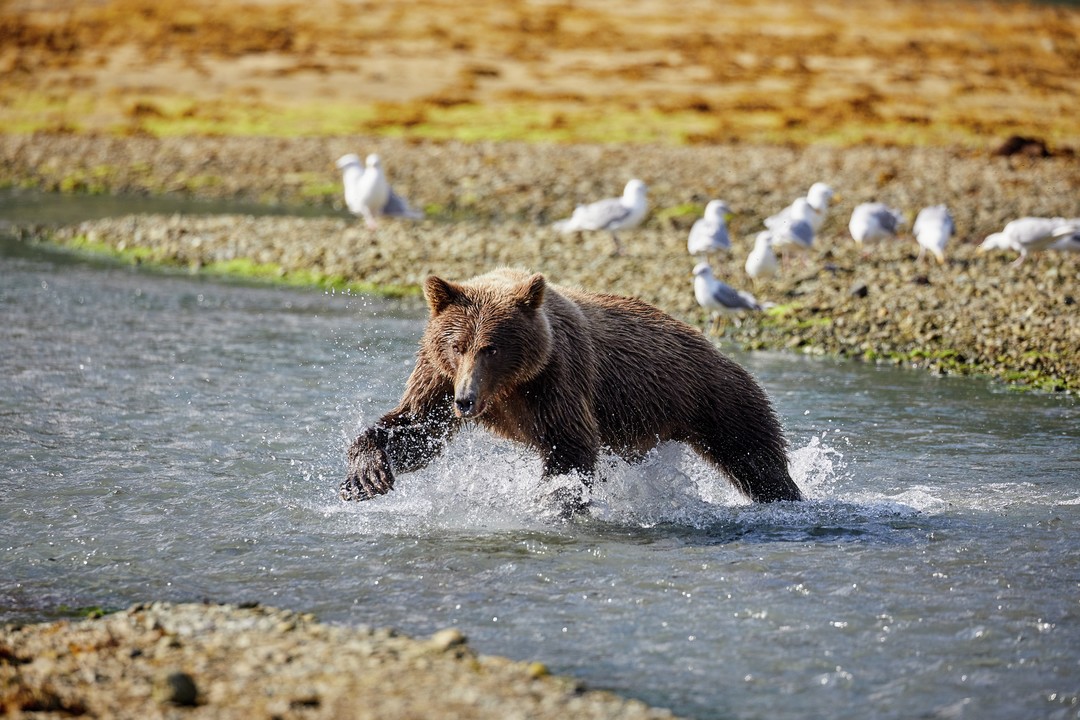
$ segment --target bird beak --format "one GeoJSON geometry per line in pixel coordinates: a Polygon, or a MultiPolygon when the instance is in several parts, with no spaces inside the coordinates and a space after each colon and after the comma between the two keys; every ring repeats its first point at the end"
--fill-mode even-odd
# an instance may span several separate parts
{"type": "Polygon", "coordinates": [[[725,223],[730,223],[733,218],[736,214],[732,212],[728,212],[723,216],[725,223]]]}

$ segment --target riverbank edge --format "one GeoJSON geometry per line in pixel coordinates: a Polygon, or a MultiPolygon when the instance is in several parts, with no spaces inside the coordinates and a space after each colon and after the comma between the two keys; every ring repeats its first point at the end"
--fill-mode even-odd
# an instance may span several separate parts
{"type": "MultiPolygon", "coordinates": [[[[1034,391],[1075,395],[1080,389],[1080,378],[1070,375],[1047,374],[1045,370],[969,361],[961,349],[930,345],[906,351],[876,349],[864,337],[831,349],[820,337],[830,330],[835,319],[807,304],[795,301],[770,307],[763,313],[743,317],[737,324],[729,323],[718,331],[715,325],[711,328],[703,313],[656,303],[661,309],[699,327],[719,344],[730,340],[743,351],[782,351],[843,360],[875,363],[931,372],[940,375],[965,375],[999,382],[1012,391],[1034,391]]],[[[18,240],[100,260],[117,262],[156,272],[181,271],[210,278],[321,290],[336,293],[368,294],[391,298],[417,297],[422,294],[420,282],[373,282],[351,279],[344,274],[323,272],[310,262],[287,266],[274,262],[258,262],[247,256],[221,261],[205,262],[163,252],[152,244],[115,246],[103,241],[91,239],[76,228],[47,229],[30,226],[15,227],[18,240]]],[[[489,268],[478,264],[465,275],[479,274],[489,268]]]]}
{"type": "Polygon", "coordinates": [[[85,618],[0,627],[0,708],[7,717],[69,716],[132,718],[157,717],[219,718],[281,717],[312,718],[509,717],[552,718],[623,718],[655,720],[674,717],[669,711],[601,690],[588,690],[579,679],[552,675],[544,664],[478,654],[458,629],[446,628],[425,639],[406,636],[391,629],[321,623],[313,614],[252,604],[231,605],[152,602],[109,613],[93,612],[85,618]]]}
{"type": "Polygon", "coordinates": [[[937,373],[988,376],[1016,387],[1071,393],[1080,392],[1080,329],[1072,322],[1080,277],[1080,253],[1042,252],[1015,268],[1008,253],[977,254],[977,243],[1013,218],[1029,215],[1077,217],[1080,158],[1000,156],[955,148],[819,147],[798,148],[734,144],[685,148],[653,146],[419,142],[360,136],[325,138],[128,138],[49,134],[23,136],[0,133],[0,183],[17,197],[21,187],[120,197],[155,195],[274,206],[274,211],[321,208],[321,218],[259,227],[240,219],[251,237],[193,215],[166,222],[95,223],[63,233],[104,236],[92,241],[114,249],[150,248],[131,261],[212,269],[213,273],[367,292],[412,295],[428,272],[461,279],[508,263],[545,273],[555,283],[638,297],[705,329],[708,318],[693,301],[685,236],[710,198],[723,197],[734,210],[731,255],[712,259],[716,276],[739,289],[751,289],[741,266],[765,217],[824,178],[840,192],[809,254],[788,264],[783,276],[754,284],[754,295],[773,309],[726,326],[720,341],[753,350],[771,349],[926,368],[937,373]],[[905,210],[909,223],[918,208],[947,201],[959,227],[942,266],[917,262],[915,241],[906,234],[863,255],[849,238],[846,221],[857,202],[884,199],[905,210]],[[332,159],[356,150],[381,154],[396,188],[428,216],[422,223],[384,222],[377,232],[364,232],[341,208],[340,177],[332,159]],[[610,237],[604,233],[560,236],[549,228],[552,221],[571,214],[578,199],[617,194],[630,175],[648,183],[651,212],[642,226],[622,236],[627,255],[612,258],[610,237]],[[200,249],[188,241],[202,237],[208,242],[200,249]]]}

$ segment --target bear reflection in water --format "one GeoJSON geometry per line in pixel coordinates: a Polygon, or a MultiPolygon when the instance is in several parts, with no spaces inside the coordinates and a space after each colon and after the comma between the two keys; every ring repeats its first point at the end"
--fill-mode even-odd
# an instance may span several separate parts
{"type": "MultiPolygon", "coordinates": [[[[593,477],[601,447],[633,461],[663,441],[685,442],[720,471],[746,496],[757,502],[801,500],[801,492],[788,473],[784,432],[765,392],[745,369],[720,353],[700,331],[639,300],[549,285],[543,275],[508,269],[500,269],[458,284],[431,275],[423,286],[430,314],[414,367],[399,405],[359,435],[348,451],[348,475],[339,488],[342,500],[368,500],[392,490],[396,474],[418,470],[435,457],[465,421],[474,421],[498,435],[529,446],[542,456],[544,478],[576,472],[587,482],[593,477]]],[[[553,497],[565,516],[584,509],[583,493],[561,492],[553,497]]]]}

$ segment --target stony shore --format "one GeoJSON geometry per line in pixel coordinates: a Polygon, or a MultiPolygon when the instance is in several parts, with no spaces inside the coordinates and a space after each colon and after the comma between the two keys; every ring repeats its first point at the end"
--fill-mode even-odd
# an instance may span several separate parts
{"type": "Polygon", "coordinates": [[[926,367],[938,372],[987,374],[1009,382],[1049,390],[1080,390],[1080,327],[1076,314],[1080,253],[1044,252],[1013,268],[1010,254],[976,254],[977,242],[1017,216],[1080,216],[1080,162],[1072,155],[1042,158],[930,148],[794,148],[740,145],[695,148],[420,142],[365,138],[138,138],[0,135],[0,183],[45,189],[124,194],[166,193],[325,208],[337,218],[183,216],[118,218],[23,234],[38,239],[124,253],[139,260],[321,283],[399,290],[415,289],[428,272],[462,279],[503,263],[544,271],[554,282],[638,296],[705,328],[708,320],[693,302],[685,234],[709,198],[722,197],[734,208],[732,255],[716,263],[717,275],[737,287],[751,289],[741,266],[762,220],[819,179],[832,183],[840,195],[810,257],[795,260],[783,277],[754,286],[756,296],[776,307],[724,329],[731,342],[752,349],[774,348],[926,367]],[[959,225],[945,265],[915,262],[917,246],[908,235],[863,257],[847,235],[846,220],[855,204],[876,198],[913,214],[924,205],[946,202],[959,225]],[[333,159],[348,151],[381,153],[397,189],[427,211],[428,219],[418,223],[386,222],[374,233],[340,211],[340,189],[333,159]],[[545,226],[571,212],[577,200],[617,194],[630,176],[642,177],[650,186],[651,215],[642,228],[624,235],[625,256],[611,257],[611,239],[604,235],[559,236],[545,226]]]}
{"type": "Polygon", "coordinates": [[[354,718],[533,718],[538,719],[591,718],[649,719],[673,717],[669,712],[604,692],[587,690],[575,680],[550,675],[543,664],[518,662],[476,654],[459,631],[447,628],[424,640],[405,637],[388,630],[320,624],[312,615],[262,607],[152,603],[91,619],[0,628],[0,710],[7,717],[198,718],[331,718],[339,720],[354,718]]]}

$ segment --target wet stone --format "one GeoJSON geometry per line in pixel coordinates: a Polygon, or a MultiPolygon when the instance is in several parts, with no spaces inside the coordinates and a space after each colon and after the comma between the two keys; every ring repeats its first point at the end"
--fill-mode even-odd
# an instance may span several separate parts
{"type": "Polygon", "coordinates": [[[194,678],[187,673],[180,671],[172,671],[158,678],[154,683],[153,696],[159,703],[181,706],[193,706],[197,704],[198,691],[194,678]]]}

